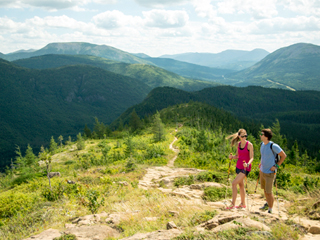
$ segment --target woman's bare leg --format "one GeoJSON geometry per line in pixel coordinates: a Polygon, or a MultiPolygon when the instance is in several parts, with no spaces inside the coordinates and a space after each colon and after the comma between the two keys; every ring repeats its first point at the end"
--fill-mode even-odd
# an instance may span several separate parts
{"type": "MultiPolygon", "coordinates": [[[[237,185],[242,183],[243,187],[243,191],[244,189],[243,179],[245,178],[245,174],[240,172],[237,176],[232,183],[232,203],[234,206],[236,201],[237,195],[237,185]]],[[[242,202],[241,187],[240,189],[241,200],[242,202]]],[[[245,198],[245,194],[244,192],[244,196],[245,198]]]]}

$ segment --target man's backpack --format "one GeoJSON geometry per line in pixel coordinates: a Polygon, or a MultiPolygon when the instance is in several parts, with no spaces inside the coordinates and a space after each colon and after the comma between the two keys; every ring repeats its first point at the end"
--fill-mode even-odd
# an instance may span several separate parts
{"type": "MultiPolygon", "coordinates": [[[[277,154],[276,153],[275,160],[276,165],[279,161],[280,159],[280,156],[277,154]]],[[[275,152],[273,150],[272,145],[273,147],[273,142],[271,142],[270,146],[270,150],[271,149],[274,154],[275,152]]],[[[262,143],[261,141],[260,146],[261,148],[262,143]]]]}

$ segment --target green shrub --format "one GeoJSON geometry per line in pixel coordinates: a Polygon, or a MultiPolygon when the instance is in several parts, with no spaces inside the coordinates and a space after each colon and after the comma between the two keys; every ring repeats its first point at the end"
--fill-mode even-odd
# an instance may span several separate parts
{"type": "Polygon", "coordinates": [[[76,240],[77,239],[75,235],[71,234],[63,234],[62,236],[54,238],[54,240],[76,240]]]}
{"type": "Polygon", "coordinates": [[[134,159],[131,157],[130,157],[127,162],[125,168],[125,172],[129,172],[134,171],[137,167],[137,166],[134,159]]]}
{"type": "Polygon", "coordinates": [[[224,178],[224,175],[220,173],[216,173],[212,171],[203,171],[205,172],[201,172],[197,175],[196,176],[196,180],[200,181],[201,182],[222,182],[224,178]]]}
{"type": "Polygon", "coordinates": [[[20,185],[23,183],[26,183],[35,178],[44,176],[44,174],[42,173],[24,173],[22,174],[16,178],[13,179],[11,183],[11,186],[20,185]]]}
{"type": "Polygon", "coordinates": [[[64,164],[67,165],[71,165],[75,163],[75,161],[71,160],[66,161],[64,164]]]}
{"type": "Polygon", "coordinates": [[[1,194],[0,199],[0,218],[6,218],[14,216],[16,213],[21,212],[28,212],[33,206],[37,200],[37,198],[32,194],[25,194],[20,192],[16,192],[10,191],[11,192],[6,192],[1,194]]]}
{"type": "Polygon", "coordinates": [[[191,219],[191,225],[194,226],[198,225],[211,219],[215,216],[217,215],[217,211],[213,210],[215,211],[209,211],[205,210],[207,211],[200,213],[196,213],[191,219]]]}
{"type": "Polygon", "coordinates": [[[194,184],[194,177],[193,175],[189,175],[189,177],[178,177],[174,179],[174,186],[179,187],[185,185],[189,185],[194,184]]]}
{"type": "Polygon", "coordinates": [[[150,165],[154,166],[158,166],[167,165],[168,161],[167,159],[163,157],[158,157],[160,158],[156,157],[158,158],[153,158],[145,160],[144,163],[150,165]]]}
{"type": "Polygon", "coordinates": [[[61,199],[65,191],[66,186],[64,186],[60,181],[58,184],[52,187],[52,189],[51,189],[48,187],[44,188],[41,193],[41,194],[46,200],[51,201],[55,201],[61,199]]]}
{"type": "MultiPolygon", "coordinates": [[[[213,202],[218,201],[225,198],[226,190],[226,188],[224,187],[220,188],[214,187],[207,187],[204,189],[204,193],[203,198],[204,200],[213,202]]],[[[228,188],[227,189],[227,197],[231,197],[232,193],[232,190],[228,188]]]]}
{"type": "Polygon", "coordinates": [[[100,192],[95,190],[88,190],[86,196],[88,200],[87,206],[91,213],[93,214],[97,213],[98,209],[102,206],[104,205],[104,203],[105,199],[103,197],[99,202],[98,199],[100,196],[100,192]]]}

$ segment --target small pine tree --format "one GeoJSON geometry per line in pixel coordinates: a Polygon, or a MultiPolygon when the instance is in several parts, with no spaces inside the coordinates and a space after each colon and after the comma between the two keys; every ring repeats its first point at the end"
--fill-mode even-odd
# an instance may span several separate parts
{"type": "Polygon", "coordinates": [[[91,134],[92,134],[90,129],[88,127],[86,123],[84,129],[84,134],[86,138],[91,138],[91,134]]]}
{"type": "Polygon", "coordinates": [[[154,116],[153,127],[153,138],[155,142],[159,142],[165,139],[165,134],[164,125],[161,120],[160,114],[157,110],[157,112],[154,116]]]}
{"type": "Polygon", "coordinates": [[[77,136],[77,148],[78,150],[82,150],[85,149],[85,142],[82,136],[81,137],[81,133],[80,132],[77,136]]]}
{"type": "Polygon", "coordinates": [[[140,119],[135,110],[136,109],[134,109],[131,114],[130,118],[129,125],[131,129],[131,132],[134,132],[142,128],[142,124],[140,119]]]}
{"type": "Polygon", "coordinates": [[[132,138],[129,134],[125,140],[126,147],[125,149],[125,153],[127,157],[133,154],[134,150],[134,145],[132,139],[132,138]]]}
{"type": "Polygon", "coordinates": [[[106,133],[106,126],[101,122],[99,122],[98,118],[95,118],[94,131],[97,135],[99,139],[103,139],[103,138],[106,133]]]}
{"type": "Polygon", "coordinates": [[[62,147],[63,143],[62,145],[63,137],[61,134],[58,139],[60,143],[60,148],[62,148],[62,147]]]}
{"type": "Polygon", "coordinates": [[[121,119],[120,117],[119,122],[117,130],[119,131],[123,131],[124,128],[122,118],[121,119]]]}
{"type": "Polygon", "coordinates": [[[57,148],[57,144],[54,139],[52,135],[50,142],[49,150],[51,154],[52,152],[52,154],[56,152],[57,148]]]}
{"type": "Polygon", "coordinates": [[[16,168],[19,169],[23,168],[25,165],[24,157],[22,155],[21,150],[19,146],[16,146],[16,150],[15,153],[19,156],[16,156],[16,168]]]}
{"type": "Polygon", "coordinates": [[[33,150],[29,144],[28,145],[26,151],[25,158],[24,156],[25,161],[25,165],[30,167],[34,167],[38,160],[34,153],[33,154],[33,150]]]}

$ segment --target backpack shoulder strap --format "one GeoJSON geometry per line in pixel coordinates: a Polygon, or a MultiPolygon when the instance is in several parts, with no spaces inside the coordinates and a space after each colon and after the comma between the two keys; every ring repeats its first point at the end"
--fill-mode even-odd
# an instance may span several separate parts
{"type": "Polygon", "coordinates": [[[270,148],[274,154],[273,147],[274,142],[270,141],[271,145],[270,143],[270,148]]]}

